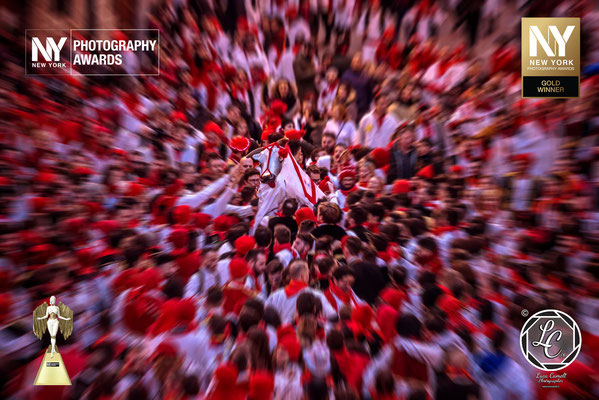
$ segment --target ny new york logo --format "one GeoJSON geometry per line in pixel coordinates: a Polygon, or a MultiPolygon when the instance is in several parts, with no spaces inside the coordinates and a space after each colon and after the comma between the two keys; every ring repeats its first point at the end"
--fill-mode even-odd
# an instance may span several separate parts
{"type": "Polygon", "coordinates": [[[42,44],[38,37],[32,37],[32,50],[31,61],[36,62],[38,61],[38,53],[41,53],[42,58],[47,62],[56,62],[60,61],[60,52],[66,41],[68,37],[61,37],[58,44],[50,37],[46,38],[45,46],[42,44]]]}
{"type": "Polygon", "coordinates": [[[563,34],[560,33],[558,27],[554,25],[549,25],[548,30],[547,39],[541,32],[537,25],[533,25],[529,27],[529,57],[537,57],[537,43],[539,43],[548,57],[555,57],[557,49],[557,55],[561,57],[565,57],[566,48],[566,44],[570,38],[575,26],[571,25],[567,26],[563,34]],[[554,39],[554,48],[552,49],[549,42],[551,35],[554,39]]]}

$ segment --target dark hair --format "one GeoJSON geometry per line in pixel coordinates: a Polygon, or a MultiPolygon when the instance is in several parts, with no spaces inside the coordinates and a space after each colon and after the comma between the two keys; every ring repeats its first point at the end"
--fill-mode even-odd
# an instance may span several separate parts
{"type": "Polygon", "coordinates": [[[285,244],[290,242],[291,238],[291,232],[289,228],[287,226],[279,224],[275,226],[274,233],[274,237],[276,241],[280,244],[285,244]]]}
{"type": "Polygon", "coordinates": [[[314,242],[314,237],[308,233],[300,233],[296,236],[296,240],[300,240],[305,242],[310,248],[313,246],[314,242]]]}
{"type": "Polygon", "coordinates": [[[254,168],[248,168],[244,173],[243,177],[243,181],[247,182],[247,181],[251,176],[256,175],[260,175],[260,173],[258,169],[254,168]]]}
{"type": "Polygon", "coordinates": [[[282,323],[280,316],[276,309],[271,306],[269,306],[264,309],[264,312],[263,319],[266,325],[275,328],[275,329],[279,327],[282,323]]]}
{"type": "Polygon", "coordinates": [[[351,207],[358,203],[362,200],[363,192],[359,191],[353,191],[355,192],[350,192],[346,198],[346,206],[351,207]]]}
{"type": "Polygon", "coordinates": [[[375,203],[368,206],[368,212],[371,216],[372,215],[378,219],[379,221],[383,219],[385,215],[385,210],[383,205],[379,203],[375,203]]]}
{"type": "Polygon", "coordinates": [[[199,394],[200,390],[198,379],[198,377],[194,375],[186,375],[182,380],[182,387],[183,391],[187,396],[191,396],[191,397],[195,396],[199,394]]]}
{"type": "Polygon", "coordinates": [[[258,325],[261,319],[261,317],[257,311],[254,308],[248,307],[241,310],[239,317],[239,328],[244,332],[248,332],[251,327],[258,325]]]}
{"type": "Polygon", "coordinates": [[[298,151],[302,151],[302,149],[301,142],[298,140],[290,140],[288,143],[289,149],[291,150],[291,154],[294,156],[296,155],[298,151]]]}
{"type": "Polygon", "coordinates": [[[264,251],[262,249],[258,249],[254,248],[255,249],[252,249],[246,254],[245,259],[248,263],[256,261],[259,256],[261,255],[265,255],[264,251]]]}
{"type": "Polygon", "coordinates": [[[296,301],[296,307],[297,315],[300,317],[307,315],[317,316],[322,309],[322,304],[319,298],[318,299],[315,295],[308,291],[303,291],[298,297],[296,301]]]}
{"type": "Polygon", "coordinates": [[[220,304],[223,300],[223,292],[221,288],[220,287],[215,285],[208,288],[206,296],[206,303],[209,304],[213,305],[220,304]]]}
{"type": "Polygon", "coordinates": [[[260,227],[257,227],[254,234],[254,238],[256,242],[256,246],[259,247],[263,247],[261,248],[267,247],[271,244],[272,238],[272,232],[268,227],[262,226],[258,226],[260,227]]]}
{"type": "Polygon", "coordinates": [[[259,298],[253,297],[255,298],[250,298],[246,300],[243,304],[243,309],[250,309],[255,310],[258,315],[260,320],[261,318],[262,320],[264,313],[264,304],[259,298]]]}
{"type": "Polygon", "coordinates": [[[248,234],[249,230],[249,225],[243,221],[232,226],[226,234],[226,240],[232,244],[240,237],[248,234]]]}
{"type": "Polygon", "coordinates": [[[486,300],[482,300],[482,303],[479,310],[479,317],[482,323],[483,322],[494,322],[494,305],[491,301],[484,299],[486,300]]]}
{"type": "Polygon", "coordinates": [[[438,250],[438,248],[437,243],[435,239],[431,237],[423,237],[418,240],[418,246],[419,246],[433,253],[433,254],[437,254],[438,250]]]}
{"type": "Polygon", "coordinates": [[[294,198],[289,198],[284,201],[282,208],[282,212],[283,216],[289,217],[293,216],[296,211],[298,208],[298,201],[294,198]]]}
{"type": "Polygon", "coordinates": [[[316,223],[312,220],[305,220],[300,223],[298,232],[299,231],[301,233],[305,233],[309,234],[310,233],[315,229],[316,225],[316,223]]]}
{"type": "Polygon", "coordinates": [[[354,236],[347,236],[343,245],[343,248],[352,255],[356,255],[359,254],[362,249],[362,241],[358,238],[354,236]]]}
{"type": "Polygon", "coordinates": [[[348,217],[354,220],[357,225],[361,225],[366,222],[368,217],[368,213],[366,209],[364,207],[360,206],[352,206],[348,214],[348,217]]]}
{"type": "Polygon", "coordinates": [[[422,324],[419,319],[415,316],[411,314],[403,314],[397,319],[396,326],[396,330],[398,335],[404,338],[409,338],[420,339],[421,337],[422,324]]]}
{"type": "Polygon", "coordinates": [[[241,200],[245,203],[246,203],[250,202],[253,198],[256,192],[256,188],[253,186],[243,186],[240,193],[241,195],[241,200]]]}
{"type": "Polygon", "coordinates": [[[447,220],[448,225],[453,227],[458,226],[460,218],[460,212],[455,208],[449,208],[445,210],[444,211],[444,215],[447,220]]]}
{"type": "Polygon", "coordinates": [[[341,279],[346,276],[349,275],[354,276],[353,272],[349,267],[345,266],[340,266],[342,267],[337,268],[333,274],[334,279],[337,280],[341,279]]]}
{"type": "Polygon", "coordinates": [[[318,268],[319,272],[324,275],[328,274],[332,269],[335,265],[335,261],[332,257],[328,256],[320,256],[315,259],[315,264],[318,268]]]}
{"type": "Polygon", "coordinates": [[[331,351],[335,351],[343,349],[344,345],[344,337],[342,332],[336,329],[329,331],[326,336],[326,341],[327,345],[331,351]]]}
{"type": "Polygon", "coordinates": [[[184,293],[184,285],[180,278],[174,275],[166,281],[162,290],[163,294],[169,299],[176,298],[182,298],[184,293]]]}
{"type": "Polygon", "coordinates": [[[504,331],[499,329],[497,330],[496,330],[493,336],[493,347],[496,352],[502,352],[502,349],[504,345],[506,339],[506,335],[504,331]]]}

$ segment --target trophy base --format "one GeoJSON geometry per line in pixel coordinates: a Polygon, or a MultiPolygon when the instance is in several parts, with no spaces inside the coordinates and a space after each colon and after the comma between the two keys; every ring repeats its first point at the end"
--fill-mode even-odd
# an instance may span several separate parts
{"type": "Polygon", "coordinates": [[[34,382],[34,385],[41,386],[71,386],[71,382],[57,347],[55,347],[55,352],[53,357],[51,357],[51,347],[50,345],[44,355],[43,359],[34,382]]]}

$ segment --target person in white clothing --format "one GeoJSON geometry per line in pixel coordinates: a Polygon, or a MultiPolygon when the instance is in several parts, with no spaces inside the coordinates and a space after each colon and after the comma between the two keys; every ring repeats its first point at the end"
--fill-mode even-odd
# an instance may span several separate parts
{"type": "Polygon", "coordinates": [[[329,132],[335,134],[336,140],[336,144],[341,144],[348,147],[354,144],[356,140],[356,127],[353,121],[350,120],[346,107],[340,103],[332,107],[331,118],[327,122],[324,129],[324,132],[329,132]]]}
{"type": "Polygon", "coordinates": [[[358,136],[358,144],[370,148],[385,147],[390,143],[393,135],[401,123],[392,114],[387,111],[391,103],[390,99],[388,94],[382,93],[377,96],[374,109],[362,118],[359,125],[358,136]]]}
{"type": "Polygon", "coordinates": [[[295,260],[289,266],[289,273],[290,281],[288,285],[272,293],[268,298],[265,305],[267,307],[273,307],[278,313],[283,323],[292,323],[296,310],[296,301],[300,294],[307,291],[311,293],[319,299],[322,303],[324,316],[328,319],[334,318],[337,314],[328,301],[322,292],[310,288],[307,283],[309,280],[309,271],[307,263],[302,260],[295,260]]]}

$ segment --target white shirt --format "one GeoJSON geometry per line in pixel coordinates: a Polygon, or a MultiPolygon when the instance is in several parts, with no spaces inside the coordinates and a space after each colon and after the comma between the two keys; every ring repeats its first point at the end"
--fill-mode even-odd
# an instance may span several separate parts
{"type": "Polygon", "coordinates": [[[328,301],[322,292],[313,289],[309,287],[307,287],[294,294],[293,296],[287,297],[284,288],[279,289],[271,294],[266,301],[265,306],[272,306],[278,313],[283,324],[292,323],[296,310],[296,305],[297,299],[301,293],[307,291],[313,294],[320,299],[323,307],[323,314],[329,319],[334,318],[337,314],[328,301]]]}
{"type": "Polygon", "coordinates": [[[377,117],[372,110],[361,119],[359,126],[358,141],[362,146],[371,148],[386,147],[389,143],[400,123],[391,113],[387,113],[384,118],[382,124],[379,125],[377,117]]]}
{"type": "Polygon", "coordinates": [[[329,132],[333,133],[336,137],[336,144],[342,144],[347,147],[353,145],[356,141],[356,133],[357,129],[353,121],[336,121],[333,119],[329,119],[326,124],[323,132],[329,132]]]}

